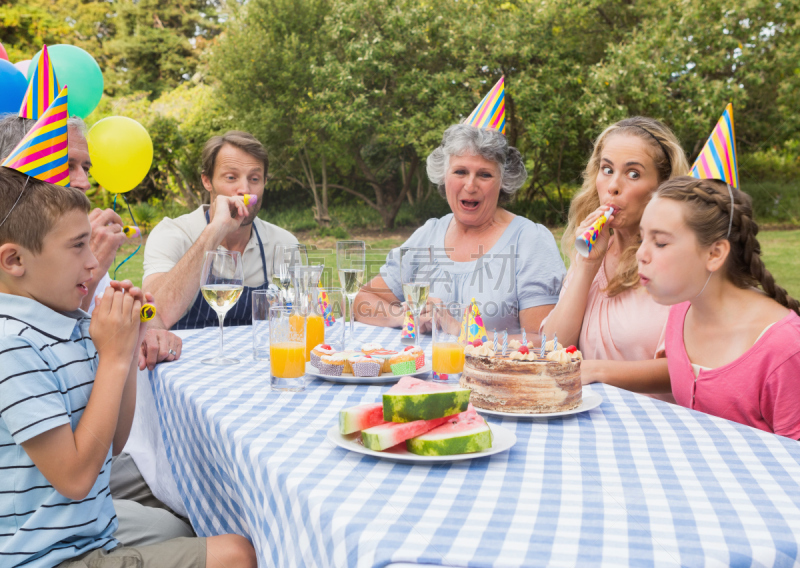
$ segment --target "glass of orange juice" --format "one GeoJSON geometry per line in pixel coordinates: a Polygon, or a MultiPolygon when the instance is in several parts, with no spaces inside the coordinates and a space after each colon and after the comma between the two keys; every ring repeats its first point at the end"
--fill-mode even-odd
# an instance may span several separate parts
{"type": "Polygon", "coordinates": [[[282,391],[299,392],[304,390],[305,386],[306,318],[283,306],[274,306],[269,309],[270,347],[270,383],[273,390],[282,391]]]}
{"type": "Polygon", "coordinates": [[[306,339],[307,349],[307,361],[310,361],[310,354],[312,349],[321,344],[329,345],[338,351],[344,350],[346,302],[344,293],[341,288],[323,287],[316,287],[311,290],[311,301],[309,307],[309,315],[307,321],[306,339]]]}
{"type": "Polygon", "coordinates": [[[433,379],[439,381],[458,382],[462,373],[464,364],[464,349],[466,345],[466,317],[468,313],[469,305],[454,303],[449,304],[437,303],[433,309],[432,331],[433,335],[432,360],[433,379]]]}

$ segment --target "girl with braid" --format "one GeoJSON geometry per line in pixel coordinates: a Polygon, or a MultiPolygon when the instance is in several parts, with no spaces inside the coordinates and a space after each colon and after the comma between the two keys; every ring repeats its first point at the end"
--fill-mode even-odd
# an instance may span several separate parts
{"type": "MultiPolygon", "coordinates": [[[[800,304],[778,285],[763,263],[749,196],[718,180],[698,179],[684,176],[663,182],[644,211],[641,222],[642,243],[637,253],[640,281],[657,303],[671,306],[666,329],[666,352],[672,393],[680,405],[794,439],[800,438],[800,304]]],[[[639,380],[615,386],[652,393],[667,386],[639,380]]]]}

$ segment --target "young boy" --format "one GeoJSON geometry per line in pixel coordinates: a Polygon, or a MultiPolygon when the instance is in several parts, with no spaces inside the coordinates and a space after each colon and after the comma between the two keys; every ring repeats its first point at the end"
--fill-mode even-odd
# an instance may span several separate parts
{"type": "Polygon", "coordinates": [[[256,567],[255,554],[250,542],[238,535],[175,539],[151,546],[123,547],[112,537],[118,525],[108,487],[112,449],[116,455],[126,442],[135,409],[136,357],[146,326],[140,322],[139,311],[147,297],[129,282],[113,283],[99,299],[91,319],[78,309],[87,292],[86,283],[98,265],[90,250],[89,201],[79,190],[54,186],[0,166],[0,471],[0,566],[54,567],[65,568],[118,566],[150,568],[256,567]]]}

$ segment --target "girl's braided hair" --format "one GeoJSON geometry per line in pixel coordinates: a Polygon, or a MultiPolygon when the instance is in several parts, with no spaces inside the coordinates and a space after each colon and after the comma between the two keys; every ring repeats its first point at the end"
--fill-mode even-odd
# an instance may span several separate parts
{"type": "Polygon", "coordinates": [[[720,240],[728,239],[730,243],[730,252],[725,263],[726,276],[737,287],[743,288],[760,286],[767,295],[800,315],[800,303],[788,295],[787,291],[776,283],[774,277],[766,268],[761,257],[761,248],[757,239],[758,227],[752,217],[752,202],[748,195],[732,187],[734,205],[731,229],[728,235],[731,211],[731,199],[725,183],[719,180],[697,179],[687,176],[681,176],[662,183],[656,193],[657,197],[675,200],[688,205],[684,210],[686,223],[695,234],[700,245],[706,247],[720,240]]]}

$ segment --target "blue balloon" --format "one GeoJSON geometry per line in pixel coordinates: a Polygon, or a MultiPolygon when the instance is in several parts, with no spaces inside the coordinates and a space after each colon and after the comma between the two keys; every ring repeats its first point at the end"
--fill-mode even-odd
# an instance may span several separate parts
{"type": "Polygon", "coordinates": [[[18,114],[27,89],[28,82],[24,74],[8,61],[0,59],[0,114],[5,113],[11,113],[18,114]]]}

